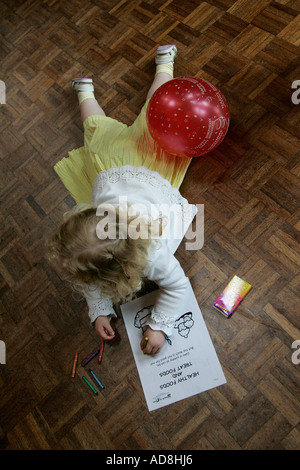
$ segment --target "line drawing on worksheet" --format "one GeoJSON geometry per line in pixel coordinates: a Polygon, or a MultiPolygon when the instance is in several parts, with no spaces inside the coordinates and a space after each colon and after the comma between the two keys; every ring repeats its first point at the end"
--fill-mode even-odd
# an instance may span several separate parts
{"type": "MultiPolygon", "coordinates": [[[[176,319],[174,326],[180,336],[184,338],[188,338],[190,332],[194,324],[193,316],[192,312],[187,312],[182,315],[176,319]]],[[[154,305],[150,305],[138,310],[134,318],[134,326],[139,329],[142,329],[143,334],[145,333],[147,326],[148,319],[151,315],[151,310],[154,305]]],[[[166,336],[166,339],[171,346],[172,342],[170,338],[166,336]]]]}

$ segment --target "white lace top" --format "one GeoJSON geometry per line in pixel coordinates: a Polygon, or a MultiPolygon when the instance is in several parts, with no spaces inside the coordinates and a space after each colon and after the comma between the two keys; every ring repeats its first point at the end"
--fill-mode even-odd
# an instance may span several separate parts
{"type": "MultiPolygon", "coordinates": [[[[92,194],[92,204],[99,206],[101,204],[111,204],[118,207],[121,198],[125,198],[129,205],[138,203],[148,214],[156,218],[158,214],[165,216],[166,223],[159,243],[154,243],[148,254],[148,264],[145,271],[145,277],[155,282],[159,288],[157,299],[151,313],[151,317],[148,323],[153,330],[162,330],[168,336],[172,334],[173,327],[177,314],[177,309],[183,298],[187,285],[187,277],[174,255],[188,228],[197,210],[194,205],[190,205],[186,199],[182,197],[178,190],[172,187],[170,183],[155,172],[143,167],[134,167],[130,165],[120,167],[114,167],[107,171],[100,172],[94,183],[92,194]]],[[[99,289],[95,285],[90,285],[85,296],[89,307],[89,317],[92,323],[99,315],[116,316],[111,300],[103,297],[99,289]]]]}

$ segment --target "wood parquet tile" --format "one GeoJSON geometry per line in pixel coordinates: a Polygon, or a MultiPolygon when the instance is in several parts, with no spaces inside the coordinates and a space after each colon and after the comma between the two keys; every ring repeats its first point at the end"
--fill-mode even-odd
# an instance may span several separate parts
{"type": "Polygon", "coordinates": [[[300,142],[300,105],[292,102],[292,82],[300,79],[300,8],[298,0],[137,0],[86,0],[67,2],[56,0],[35,1],[3,0],[0,6],[0,78],[6,85],[6,104],[1,104],[0,155],[0,339],[6,343],[6,363],[0,366],[0,448],[10,450],[143,450],[300,449],[299,365],[292,362],[292,342],[300,339],[299,316],[300,142]],[[106,388],[95,398],[78,376],[72,382],[70,375],[75,351],[80,350],[81,358],[87,357],[99,343],[88,321],[86,303],[74,295],[60,273],[49,266],[45,256],[45,241],[74,202],[54,173],[53,165],[73,148],[81,146],[83,134],[76,100],[70,89],[70,79],[76,76],[93,76],[97,97],[108,115],[131,125],[142,106],[155,71],[154,58],[156,46],[176,42],[179,52],[175,65],[175,76],[191,75],[206,78],[222,90],[230,106],[231,124],[226,139],[211,153],[193,161],[181,188],[182,194],[192,202],[205,206],[205,239],[203,248],[197,252],[187,252],[180,246],[177,256],[192,284],[227,380],[227,384],[149,414],[122,319],[116,320],[117,340],[105,348],[101,376],[106,388]],[[213,301],[235,273],[253,284],[253,289],[229,321],[212,309],[213,301]]]}

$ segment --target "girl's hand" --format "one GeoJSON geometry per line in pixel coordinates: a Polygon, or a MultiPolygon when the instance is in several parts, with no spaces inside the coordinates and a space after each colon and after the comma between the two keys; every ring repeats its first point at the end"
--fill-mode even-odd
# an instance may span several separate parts
{"type": "Polygon", "coordinates": [[[96,333],[99,337],[105,341],[109,341],[113,339],[115,337],[115,333],[110,324],[110,322],[107,316],[100,316],[96,318],[95,323],[95,327],[96,333]]]}
{"type": "Polygon", "coordinates": [[[150,355],[156,354],[159,352],[163,345],[165,340],[165,334],[161,331],[152,330],[149,326],[146,331],[140,344],[142,350],[144,354],[152,354],[150,355]],[[144,341],[146,337],[148,337],[148,341],[144,341]]]}

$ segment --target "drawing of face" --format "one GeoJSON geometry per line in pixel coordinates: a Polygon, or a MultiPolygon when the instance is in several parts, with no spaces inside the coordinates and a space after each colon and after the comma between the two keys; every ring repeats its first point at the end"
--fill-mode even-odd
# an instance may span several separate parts
{"type": "Polygon", "coordinates": [[[183,315],[176,320],[175,325],[175,329],[178,329],[178,333],[183,337],[187,338],[189,334],[190,330],[194,324],[194,320],[192,318],[192,312],[188,312],[183,315]]]}
{"type": "Polygon", "coordinates": [[[143,309],[139,310],[135,316],[134,322],[134,326],[137,328],[141,328],[143,332],[145,331],[147,326],[146,324],[150,318],[151,314],[151,310],[153,306],[154,305],[149,305],[151,306],[144,307],[143,309]]]}
{"type": "MultiPolygon", "coordinates": [[[[175,323],[175,329],[177,329],[180,336],[187,338],[189,334],[190,330],[194,324],[194,320],[192,318],[192,312],[187,312],[177,319],[175,323]]],[[[151,314],[151,310],[154,305],[150,305],[138,311],[135,316],[134,323],[134,327],[142,329],[143,333],[144,333],[147,327],[147,322],[149,321],[151,314]]]]}

